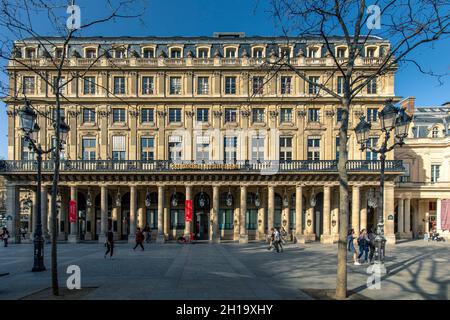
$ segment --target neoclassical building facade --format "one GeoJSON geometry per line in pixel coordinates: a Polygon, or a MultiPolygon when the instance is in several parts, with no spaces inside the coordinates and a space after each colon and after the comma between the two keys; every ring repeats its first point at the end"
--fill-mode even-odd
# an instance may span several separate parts
{"type": "Polygon", "coordinates": [[[450,240],[450,208],[448,204],[450,200],[450,103],[439,106],[414,106],[414,100],[410,99],[415,110],[410,134],[402,148],[398,148],[395,153],[396,159],[402,160],[406,170],[399,178],[395,188],[396,210],[395,232],[399,238],[421,238],[425,232],[429,232],[434,229],[443,236],[450,240]]]}
{"type": "MultiPolygon", "coordinates": [[[[14,59],[8,67],[10,78],[10,96],[5,100],[8,112],[8,160],[2,162],[1,173],[6,179],[7,205],[16,229],[20,224],[21,199],[28,193],[33,200],[37,192],[41,192],[44,229],[47,234],[49,216],[57,215],[60,239],[72,241],[101,239],[110,227],[118,239],[132,239],[137,227],[151,226],[153,238],[168,241],[190,232],[198,239],[213,241],[235,241],[264,240],[272,227],[284,227],[294,241],[336,242],[339,222],[338,135],[341,114],[338,101],[291,71],[283,69],[273,75],[263,66],[282,57],[311,79],[325,84],[337,92],[342,92],[342,80],[334,72],[336,67],[323,42],[315,38],[295,38],[247,37],[243,34],[217,34],[212,37],[128,38],[76,38],[71,41],[63,71],[64,79],[71,79],[63,89],[62,114],[71,129],[62,156],[58,212],[49,212],[50,191],[53,163],[47,156],[43,161],[43,189],[35,190],[36,170],[35,156],[24,144],[17,113],[26,97],[39,112],[38,121],[40,129],[38,141],[45,148],[51,147],[53,139],[54,95],[50,84],[25,67],[29,63],[49,80],[55,77],[54,63],[62,54],[61,39],[52,39],[52,47],[31,38],[17,43],[14,59]],[[77,223],[68,223],[68,200],[77,202],[77,223]],[[185,222],[186,200],[193,200],[193,222],[185,222]]],[[[378,189],[380,164],[373,153],[359,150],[353,131],[349,130],[349,168],[351,197],[351,216],[349,225],[356,230],[374,227],[377,208],[368,207],[367,195],[378,189]]],[[[362,114],[373,123],[372,143],[376,145],[379,132],[378,113],[387,98],[394,98],[394,70],[371,82],[354,101],[350,114],[349,128],[353,129],[362,114]]],[[[385,195],[386,233],[390,243],[394,242],[394,186],[396,178],[404,169],[391,152],[388,156],[385,195]]],[[[389,42],[373,37],[366,40],[362,56],[355,62],[361,73],[377,66],[389,49],[389,42]]],[[[331,46],[341,61],[345,61],[347,50],[342,39],[335,37],[331,46]]]]}

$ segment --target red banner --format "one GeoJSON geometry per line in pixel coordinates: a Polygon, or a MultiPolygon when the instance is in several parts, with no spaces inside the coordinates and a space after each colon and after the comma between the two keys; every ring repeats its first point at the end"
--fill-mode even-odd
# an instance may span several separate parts
{"type": "Polygon", "coordinates": [[[75,200],[70,200],[69,203],[69,223],[76,223],[77,214],[77,210],[76,206],[77,204],[75,200]]]}
{"type": "Polygon", "coordinates": [[[192,222],[193,209],[192,204],[192,200],[186,200],[185,203],[185,221],[188,222],[192,222]]]}

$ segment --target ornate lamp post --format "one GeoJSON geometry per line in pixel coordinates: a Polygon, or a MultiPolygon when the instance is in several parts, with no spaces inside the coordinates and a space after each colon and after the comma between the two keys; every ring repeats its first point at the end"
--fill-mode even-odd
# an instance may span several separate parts
{"type": "Polygon", "coordinates": [[[369,150],[380,155],[381,166],[380,179],[380,186],[379,201],[377,213],[377,225],[375,241],[375,263],[380,270],[384,270],[385,246],[386,240],[384,236],[384,195],[385,167],[386,153],[392,151],[397,145],[401,146],[404,144],[404,140],[407,136],[412,117],[407,114],[404,109],[396,107],[390,98],[379,114],[381,125],[381,130],[384,135],[384,139],[381,145],[378,149],[368,144],[371,124],[365,120],[365,117],[361,117],[359,122],[355,129],[357,140],[360,145],[362,151],[369,150]],[[388,143],[393,130],[394,132],[394,143],[388,147],[388,143]]]}
{"type": "MultiPolygon", "coordinates": [[[[33,150],[37,157],[37,181],[36,204],[37,211],[36,214],[36,224],[34,234],[34,265],[32,271],[42,271],[46,270],[44,263],[44,256],[43,252],[44,248],[44,241],[42,233],[41,198],[41,186],[42,176],[41,172],[42,164],[42,155],[54,151],[57,147],[53,147],[47,150],[43,150],[41,144],[37,142],[38,134],[40,129],[36,121],[38,116],[31,106],[28,100],[25,105],[19,112],[20,122],[20,127],[24,134],[25,140],[30,150],[33,150]]],[[[69,126],[64,121],[63,117],[59,130],[61,144],[67,139],[67,135],[69,130],[69,126]]]]}

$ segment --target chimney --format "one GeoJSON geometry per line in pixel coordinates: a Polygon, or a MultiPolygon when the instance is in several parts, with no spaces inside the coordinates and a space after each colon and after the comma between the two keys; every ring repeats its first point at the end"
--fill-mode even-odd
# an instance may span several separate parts
{"type": "Polygon", "coordinates": [[[402,108],[406,110],[407,114],[412,115],[414,114],[415,102],[415,97],[411,96],[412,97],[408,97],[399,102],[399,103],[401,107],[402,108]]]}

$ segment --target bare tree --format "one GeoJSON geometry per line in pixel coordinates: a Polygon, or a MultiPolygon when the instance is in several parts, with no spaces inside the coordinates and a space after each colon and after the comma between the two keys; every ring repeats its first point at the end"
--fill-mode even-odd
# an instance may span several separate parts
{"type": "MultiPolygon", "coordinates": [[[[68,71],[70,45],[77,36],[81,36],[85,31],[98,25],[119,19],[140,19],[145,9],[145,1],[139,0],[105,0],[103,4],[105,10],[103,15],[89,21],[80,20],[78,26],[76,21],[68,21],[69,16],[64,14],[67,7],[76,5],[75,1],[51,0],[0,0],[0,26],[7,30],[0,38],[0,60],[5,62],[6,68],[10,65],[18,66],[27,71],[34,74],[54,92],[54,114],[49,116],[42,112],[38,108],[34,108],[40,117],[50,117],[55,129],[55,142],[52,157],[54,164],[54,172],[52,180],[51,201],[51,254],[52,290],[54,295],[59,295],[59,291],[57,267],[57,215],[56,217],[59,174],[62,146],[60,139],[60,130],[62,121],[60,112],[62,104],[71,102],[69,98],[64,95],[62,88],[79,79],[84,77],[101,58],[110,58],[109,49],[97,56],[85,69],[75,73],[68,71]],[[46,65],[51,67],[51,71],[56,74],[54,78],[49,80],[36,63],[36,57],[23,57],[18,49],[31,43],[37,43],[41,49],[46,61],[46,65]],[[52,33],[50,37],[39,31],[41,25],[48,25],[52,30],[45,30],[46,34],[52,33]],[[54,48],[61,49],[59,56],[53,53],[54,48]]],[[[10,103],[23,103],[26,95],[19,95],[17,91],[2,83],[2,88],[7,90],[4,100],[10,103]]],[[[39,98],[28,99],[31,104],[40,102],[39,98]]]]}
{"type": "Polygon", "coordinates": [[[379,0],[369,3],[363,0],[271,0],[271,12],[277,25],[285,35],[287,44],[291,41],[288,35],[294,36],[298,39],[309,39],[313,37],[321,39],[325,47],[327,57],[332,59],[333,65],[330,74],[320,84],[309,79],[307,71],[302,69],[292,62],[289,56],[278,56],[274,53],[261,68],[268,70],[270,77],[282,70],[290,70],[307,83],[318,88],[318,95],[324,93],[333,98],[341,106],[342,118],[339,134],[339,158],[338,162],[340,203],[339,208],[339,231],[336,299],[345,299],[347,295],[347,270],[346,263],[347,229],[349,213],[349,195],[348,176],[346,165],[348,158],[347,142],[348,138],[349,114],[354,100],[369,83],[379,77],[395,71],[400,64],[413,63],[420,71],[436,77],[440,82],[446,74],[425,71],[416,61],[411,58],[411,53],[431,43],[448,39],[450,26],[449,8],[450,2],[445,0],[379,0]],[[373,59],[370,66],[362,69],[358,65],[365,55],[364,51],[365,45],[372,39],[386,39],[389,43],[379,57],[373,59]],[[342,92],[338,91],[328,84],[335,75],[343,77],[342,92]],[[333,46],[337,41],[345,45],[347,51],[344,56],[339,55],[333,46]]]}

